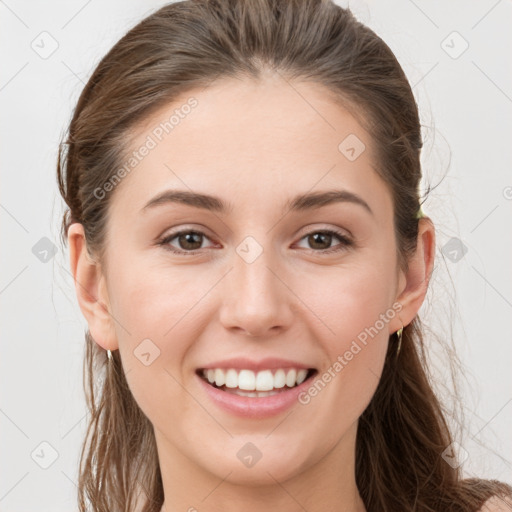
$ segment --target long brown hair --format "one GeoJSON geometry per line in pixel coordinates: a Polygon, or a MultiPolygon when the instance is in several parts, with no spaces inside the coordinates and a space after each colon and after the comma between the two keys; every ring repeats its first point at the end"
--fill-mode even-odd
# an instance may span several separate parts
{"type": "MultiPolygon", "coordinates": [[[[83,90],[71,120],[66,141],[61,144],[57,169],[59,189],[68,207],[62,222],[62,239],[65,244],[69,225],[75,221],[83,224],[89,251],[102,263],[107,213],[112,194],[97,194],[121,166],[129,146],[132,129],[158,109],[190,89],[207,86],[219,78],[246,77],[257,80],[265,69],[275,69],[284,79],[310,81],[326,86],[345,108],[349,108],[370,133],[379,151],[379,173],[392,192],[398,260],[402,269],[407,269],[407,260],[416,247],[418,231],[421,131],[417,108],[410,86],[393,52],[372,30],[357,21],[349,11],[328,0],[190,0],[165,5],[126,33],[99,63],[83,90]]],[[[459,467],[452,467],[441,455],[453,441],[440,404],[429,381],[420,320],[418,316],[404,328],[401,355],[395,359],[396,337],[391,337],[381,380],[374,396],[359,420],[356,448],[356,483],[368,511],[475,512],[493,494],[512,494],[510,486],[496,481],[463,480],[459,467]]],[[[136,503],[145,512],[159,511],[164,500],[163,489],[152,424],[136,404],[127,384],[119,355],[115,350],[111,362],[87,331],[84,367],[84,385],[90,418],[81,454],[78,490],[80,511],[110,512],[135,510],[136,503]]]]}

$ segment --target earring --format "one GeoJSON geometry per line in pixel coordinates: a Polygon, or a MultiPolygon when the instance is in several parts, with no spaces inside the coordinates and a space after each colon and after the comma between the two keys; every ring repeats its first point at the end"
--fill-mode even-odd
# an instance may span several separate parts
{"type": "Polygon", "coordinates": [[[112,354],[110,350],[107,350],[107,357],[110,362],[113,359],[112,354]]]}
{"type": "Polygon", "coordinates": [[[404,328],[402,323],[402,326],[396,333],[398,340],[398,345],[396,355],[397,358],[399,354],[401,349],[402,340],[403,328],[404,328]]]}

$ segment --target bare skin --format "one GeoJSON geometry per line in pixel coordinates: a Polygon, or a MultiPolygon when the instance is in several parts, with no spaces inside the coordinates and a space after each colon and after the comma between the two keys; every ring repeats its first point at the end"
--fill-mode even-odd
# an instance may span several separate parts
{"type": "Polygon", "coordinates": [[[86,254],[82,224],[72,224],[68,234],[70,257],[79,303],[95,341],[104,349],[119,350],[130,388],[137,402],[154,426],[165,493],[164,512],[193,511],[335,511],[360,512],[365,510],[355,482],[355,444],[358,420],[373,396],[381,374],[389,336],[412,321],[424,300],[434,262],[435,230],[429,218],[420,219],[418,244],[407,273],[398,271],[392,199],[387,186],[373,169],[377,165],[369,135],[347,111],[336,105],[321,86],[306,82],[290,85],[272,74],[259,83],[247,80],[225,80],[203,90],[194,90],[157,112],[134,132],[133,149],[139,148],[155,126],[193,95],[199,103],[112,191],[105,268],[86,254]],[[396,302],[402,307],[307,405],[298,403],[278,416],[257,420],[238,417],[218,408],[206,395],[194,371],[212,361],[241,355],[256,360],[276,356],[307,364],[323,374],[380,315],[390,311],[396,302]],[[233,209],[223,214],[172,202],[140,212],[149,200],[168,188],[212,194],[231,204],[233,209]],[[353,202],[338,202],[308,211],[286,212],[284,203],[296,195],[331,190],[347,190],[361,197],[373,211],[353,202]],[[183,228],[205,233],[193,243],[176,237],[166,245],[188,254],[176,255],[156,243],[160,239],[183,228]],[[352,162],[337,147],[350,134],[356,134],[367,148],[352,162]],[[160,355],[147,367],[133,353],[146,338],[160,349],[160,355]],[[250,235],[263,250],[253,262],[247,263],[235,249],[250,235]],[[262,458],[250,468],[241,463],[236,453],[249,441],[261,451],[262,458]],[[355,242],[348,246],[335,236],[315,239],[309,235],[331,229],[338,230],[355,242]]]}

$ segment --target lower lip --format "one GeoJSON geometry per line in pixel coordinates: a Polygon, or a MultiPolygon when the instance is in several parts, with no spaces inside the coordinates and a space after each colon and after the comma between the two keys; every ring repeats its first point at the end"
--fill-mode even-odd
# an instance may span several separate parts
{"type": "Polygon", "coordinates": [[[298,403],[298,395],[310,386],[312,378],[316,375],[316,371],[314,374],[299,385],[271,396],[265,397],[253,397],[241,396],[223,391],[211,385],[202,378],[196,375],[205,391],[212,401],[222,409],[226,411],[241,417],[259,419],[274,416],[285,411],[295,403],[298,403]]]}

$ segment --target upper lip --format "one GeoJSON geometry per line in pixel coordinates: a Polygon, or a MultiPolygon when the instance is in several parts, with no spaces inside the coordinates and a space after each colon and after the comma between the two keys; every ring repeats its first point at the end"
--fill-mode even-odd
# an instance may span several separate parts
{"type": "Polygon", "coordinates": [[[227,359],[213,362],[199,368],[200,370],[205,369],[211,369],[222,368],[227,369],[231,368],[239,370],[244,369],[248,369],[253,371],[257,371],[269,369],[289,368],[306,369],[315,369],[310,365],[303,364],[295,361],[276,358],[267,358],[257,361],[242,357],[235,358],[227,359]]]}

